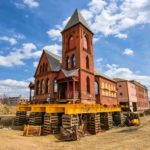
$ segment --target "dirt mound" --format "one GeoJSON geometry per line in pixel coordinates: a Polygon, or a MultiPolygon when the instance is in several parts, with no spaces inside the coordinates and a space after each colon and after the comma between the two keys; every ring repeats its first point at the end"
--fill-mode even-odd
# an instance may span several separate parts
{"type": "Polygon", "coordinates": [[[6,115],[11,114],[15,114],[16,110],[16,107],[15,106],[11,106],[5,105],[0,104],[0,115],[6,115]]]}

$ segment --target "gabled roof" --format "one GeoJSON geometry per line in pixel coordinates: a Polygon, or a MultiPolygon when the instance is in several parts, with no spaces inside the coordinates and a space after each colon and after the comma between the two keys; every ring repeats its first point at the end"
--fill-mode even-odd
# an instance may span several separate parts
{"type": "Polygon", "coordinates": [[[109,80],[112,80],[110,81],[117,82],[103,73],[96,69],[95,68],[94,73],[96,76],[100,76],[109,80]]]}
{"type": "Polygon", "coordinates": [[[147,87],[139,82],[134,80],[130,80],[129,82],[130,82],[145,89],[147,90],[147,87]]]}
{"type": "Polygon", "coordinates": [[[62,71],[66,77],[71,77],[75,75],[77,74],[75,73],[77,73],[79,69],[69,70],[62,69],[62,71]]]}
{"type": "Polygon", "coordinates": [[[61,69],[61,63],[62,61],[60,56],[59,58],[59,56],[52,53],[50,51],[44,50],[47,58],[52,71],[60,71],[61,69]]]}
{"type": "Polygon", "coordinates": [[[80,23],[85,27],[91,32],[93,33],[89,27],[85,20],[78,9],[76,9],[74,13],[71,17],[67,24],[66,25],[62,32],[66,30],[79,23],[80,23]]]}

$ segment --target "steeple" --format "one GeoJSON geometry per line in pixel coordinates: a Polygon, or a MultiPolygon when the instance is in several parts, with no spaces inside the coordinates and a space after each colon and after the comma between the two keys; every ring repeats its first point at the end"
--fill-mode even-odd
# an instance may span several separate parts
{"type": "Polygon", "coordinates": [[[75,10],[75,11],[66,25],[62,32],[63,32],[72,27],[79,23],[80,23],[91,32],[92,32],[85,20],[82,15],[78,9],[75,10]]]}

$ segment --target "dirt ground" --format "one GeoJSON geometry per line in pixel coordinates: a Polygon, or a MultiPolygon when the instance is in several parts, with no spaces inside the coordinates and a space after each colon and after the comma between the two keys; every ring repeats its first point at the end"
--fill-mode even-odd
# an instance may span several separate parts
{"type": "Polygon", "coordinates": [[[57,137],[53,135],[36,137],[26,137],[22,136],[23,132],[19,131],[3,129],[0,130],[0,150],[150,150],[150,116],[146,116],[142,118],[141,119],[141,125],[137,127],[128,127],[114,128],[108,131],[99,133],[98,135],[93,135],[87,136],[78,141],[71,142],[67,142],[59,141],[57,137]]]}

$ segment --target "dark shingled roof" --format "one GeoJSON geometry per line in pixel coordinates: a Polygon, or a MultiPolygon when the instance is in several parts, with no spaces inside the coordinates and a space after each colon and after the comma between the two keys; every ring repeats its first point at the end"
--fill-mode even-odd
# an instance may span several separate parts
{"type": "Polygon", "coordinates": [[[61,57],[58,56],[46,50],[44,50],[47,57],[49,63],[52,71],[60,71],[61,69],[61,61],[62,63],[61,57]]]}
{"type": "Polygon", "coordinates": [[[63,31],[62,32],[66,30],[79,23],[80,23],[84,26],[90,31],[92,32],[85,20],[78,9],[76,9],[74,13],[71,17],[67,24],[66,25],[63,31]]]}
{"type": "Polygon", "coordinates": [[[106,75],[98,70],[96,70],[95,68],[94,73],[96,76],[100,76],[110,80],[114,82],[116,82],[116,81],[106,75]]]}

